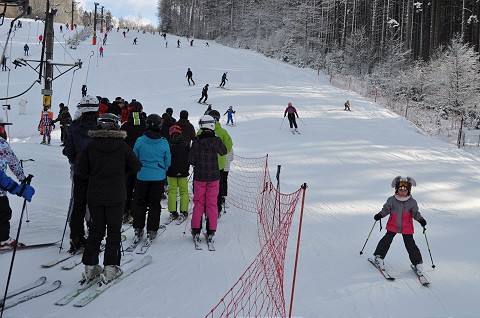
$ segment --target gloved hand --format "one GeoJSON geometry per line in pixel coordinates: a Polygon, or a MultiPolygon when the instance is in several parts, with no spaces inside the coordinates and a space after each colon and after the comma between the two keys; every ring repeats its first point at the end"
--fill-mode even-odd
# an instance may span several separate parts
{"type": "Polygon", "coordinates": [[[422,225],[420,226],[425,227],[427,223],[425,219],[421,218],[423,219],[420,219],[418,222],[422,225]]]}
{"type": "Polygon", "coordinates": [[[377,213],[374,217],[374,220],[378,221],[379,220],[382,218],[381,212],[377,213]]]}
{"type": "Polygon", "coordinates": [[[9,192],[18,196],[25,198],[27,201],[31,202],[32,196],[34,195],[35,191],[33,187],[27,184],[18,184],[14,189],[9,192]]]}

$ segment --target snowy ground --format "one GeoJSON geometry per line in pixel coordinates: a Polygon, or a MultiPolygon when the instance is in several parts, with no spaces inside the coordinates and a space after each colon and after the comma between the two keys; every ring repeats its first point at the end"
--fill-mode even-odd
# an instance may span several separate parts
{"type": "MultiPolygon", "coordinates": [[[[191,48],[184,37],[181,49],[176,48],[177,37],[168,35],[168,49],[161,36],[131,32],[126,37],[114,31],[109,35],[103,58],[97,56],[98,48],[91,46],[90,38],[75,50],[64,50],[65,41],[71,34],[61,35],[57,25],[54,61],[69,63],[81,58],[85,65],[73,75],[72,71],[53,81],[53,108],[56,117],[60,101],[68,104],[72,113],[81,96],[80,86],[87,82],[89,94],[105,96],[112,100],[117,96],[141,101],[147,113],[163,113],[166,107],[172,107],[177,118],[181,109],[187,109],[194,126],[206,108],[196,103],[205,84],[210,83],[209,102],[223,114],[230,104],[236,109],[237,127],[226,127],[233,138],[235,153],[246,158],[269,154],[269,166],[273,177],[276,165],[282,165],[281,190],[285,193],[293,192],[304,182],[308,184],[293,310],[294,317],[478,317],[480,313],[478,298],[480,291],[479,217],[480,201],[478,194],[480,175],[478,157],[421,134],[402,118],[353,93],[329,86],[327,77],[317,76],[314,70],[296,68],[245,50],[238,50],[199,40],[191,48]],[[426,275],[431,282],[430,288],[422,287],[409,267],[409,261],[401,237],[396,237],[386,260],[387,268],[397,281],[388,282],[366,261],[385,232],[375,228],[361,257],[359,253],[374,222],[373,217],[392,193],[389,182],[398,175],[415,177],[418,186],[412,191],[427,222],[427,234],[436,268],[433,270],[421,227],[417,224],[415,238],[424,258],[426,275]],[[300,116],[299,127],[302,135],[292,135],[283,120],[283,112],[289,101],[296,106],[300,116]],[[197,85],[188,87],[185,76],[188,66],[192,69],[197,85]],[[216,88],[224,71],[228,73],[227,90],[216,88]],[[343,112],[343,104],[349,98],[353,112],[343,112]],[[133,37],[138,37],[138,45],[132,45],[133,37]]],[[[216,239],[217,252],[196,251],[184,226],[169,226],[166,232],[147,252],[154,257],[151,265],[113,288],[84,308],[53,305],[80,279],[82,266],[66,272],[58,268],[42,269],[39,265],[58,256],[58,248],[18,251],[10,288],[14,289],[40,276],[47,275],[49,283],[61,278],[63,287],[52,293],[5,311],[4,317],[204,317],[232,286],[258,253],[255,215],[232,208],[220,221],[216,239]]],[[[55,131],[52,147],[42,146],[37,130],[42,100],[40,84],[36,84],[27,94],[9,101],[13,110],[0,112],[15,124],[8,129],[12,147],[19,158],[36,160],[24,163],[26,172],[35,175],[32,183],[37,192],[27,209],[30,222],[22,224],[21,240],[28,243],[58,240],[62,237],[70,191],[69,166],[61,151],[58,127],[55,131]],[[27,115],[18,115],[20,98],[28,101],[27,115]]],[[[22,28],[16,31],[6,54],[14,58],[23,56],[23,45],[28,42],[32,59],[39,59],[39,47],[35,41],[43,26],[26,19],[22,28]]],[[[0,98],[24,91],[38,76],[30,67],[15,68],[8,59],[12,72],[0,72],[0,98]]],[[[293,224],[285,269],[285,296],[289,304],[299,212],[293,224]]],[[[11,253],[2,253],[0,257],[0,295],[6,282],[11,253]]],[[[12,196],[12,236],[16,234],[22,200],[12,196]]],[[[0,43],[4,46],[9,23],[8,19],[0,29],[0,43]]]]}

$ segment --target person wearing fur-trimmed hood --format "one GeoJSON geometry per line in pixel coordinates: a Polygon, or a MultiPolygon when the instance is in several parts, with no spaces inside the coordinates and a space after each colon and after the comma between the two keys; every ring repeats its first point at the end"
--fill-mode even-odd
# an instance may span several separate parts
{"type": "Polygon", "coordinates": [[[82,261],[85,266],[85,271],[82,278],[87,281],[101,275],[101,279],[105,285],[123,273],[120,268],[121,250],[120,252],[121,231],[126,193],[125,182],[126,168],[138,172],[143,166],[132,150],[125,142],[126,132],[120,130],[120,119],[112,114],[104,114],[97,119],[97,130],[91,130],[87,133],[93,139],[82,152],[78,162],[78,173],[88,179],[87,200],[91,216],[91,223],[88,237],[82,261]],[[99,263],[100,244],[107,233],[103,264],[105,265],[103,271],[99,263]]]}
{"type": "Polygon", "coordinates": [[[421,253],[413,238],[414,228],[413,219],[419,222],[424,229],[427,223],[419,211],[417,201],[412,197],[411,192],[412,186],[416,186],[416,182],[413,178],[397,176],[391,183],[392,188],[395,188],[395,194],[388,198],[381,211],[376,214],[373,218],[377,221],[386,216],[389,215],[386,227],[387,233],[379,242],[374,253],[375,257],[375,262],[382,270],[384,266],[383,258],[384,259],[396,234],[398,233],[402,234],[405,246],[409,255],[410,260],[416,271],[421,273],[423,270],[421,253]]]}

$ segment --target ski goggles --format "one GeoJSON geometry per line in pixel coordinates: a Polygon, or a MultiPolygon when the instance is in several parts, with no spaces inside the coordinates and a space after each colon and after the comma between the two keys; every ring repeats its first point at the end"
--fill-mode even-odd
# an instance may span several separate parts
{"type": "Polygon", "coordinates": [[[408,182],[404,181],[400,181],[399,184],[398,188],[403,190],[407,190],[409,187],[409,186],[408,182]]]}

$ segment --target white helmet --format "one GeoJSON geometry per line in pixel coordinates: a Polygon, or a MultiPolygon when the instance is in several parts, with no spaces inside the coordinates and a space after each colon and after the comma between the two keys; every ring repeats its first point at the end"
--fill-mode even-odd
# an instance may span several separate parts
{"type": "Polygon", "coordinates": [[[204,115],[200,117],[199,122],[199,127],[202,129],[207,129],[214,130],[215,128],[215,120],[212,116],[206,115],[204,115]]]}
{"type": "Polygon", "coordinates": [[[99,103],[97,98],[89,95],[83,96],[80,102],[77,106],[78,110],[82,113],[91,112],[95,112],[99,110],[99,103]]]}

